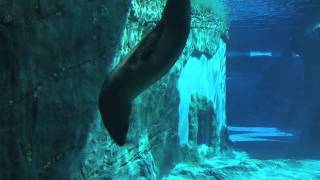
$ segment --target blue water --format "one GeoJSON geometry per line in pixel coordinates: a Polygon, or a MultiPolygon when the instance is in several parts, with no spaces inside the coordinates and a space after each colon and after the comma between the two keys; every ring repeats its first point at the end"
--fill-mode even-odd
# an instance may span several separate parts
{"type": "MultiPolygon", "coordinates": [[[[301,145],[301,135],[303,131],[307,131],[306,118],[304,113],[305,91],[305,60],[293,47],[293,39],[301,32],[308,33],[320,23],[320,1],[314,0],[231,0],[227,1],[229,10],[230,30],[230,40],[228,44],[227,61],[227,113],[230,138],[234,146],[252,153],[260,158],[285,158],[289,157],[300,158],[316,157],[320,158],[320,153],[315,152],[320,145],[301,145]],[[272,150],[265,150],[272,146],[272,150]],[[295,150],[289,153],[290,148],[295,150]]],[[[315,59],[320,59],[320,57],[315,56],[315,59]]],[[[320,137],[314,137],[312,138],[319,139],[320,137]]]]}
{"type": "Polygon", "coordinates": [[[295,30],[299,28],[304,23],[311,21],[312,18],[308,17],[311,12],[317,13],[319,5],[319,1],[315,0],[237,0],[226,0],[228,5],[229,13],[229,18],[231,27],[230,32],[231,38],[229,50],[249,50],[282,51],[288,48],[288,42],[295,30]],[[246,41],[242,41],[242,38],[246,38],[246,41]]]}
{"type": "Polygon", "coordinates": [[[318,0],[281,0],[283,1],[275,0],[226,0],[229,10],[229,18],[233,25],[244,28],[250,28],[255,27],[255,30],[266,30],[271,29],[274,25],[281,29],[290,28],[296,25],[296,22],[304,19],[306,14],[304,12],[318,8],[318,0]],[[283,23],[279,27],[279,22],[283,23]]]}

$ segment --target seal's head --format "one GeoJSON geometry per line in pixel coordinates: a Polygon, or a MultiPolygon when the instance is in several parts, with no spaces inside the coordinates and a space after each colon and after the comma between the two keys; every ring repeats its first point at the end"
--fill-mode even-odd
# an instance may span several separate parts
{"type": "Polygon", "coordinates": [[[113,139],[118,146],[122,146],[125,144],[126,138],[127,133],[129,128],[129,121],[128,121],[131,111],[131,104],[120,99],[118,98],[114,99],[115,97],[110,96],[108,97],[100,98],[99,101],[99,107],[103,122],[109,134],[113,139]]]}

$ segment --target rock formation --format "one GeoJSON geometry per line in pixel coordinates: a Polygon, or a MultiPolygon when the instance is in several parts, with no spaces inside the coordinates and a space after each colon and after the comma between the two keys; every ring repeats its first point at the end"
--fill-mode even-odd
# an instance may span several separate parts
{"type": "Polygon", "coordinates": [[[1,90],[0,101],[0,143],[0,179],[68,179],[78,166],[81,160],[79,154],[86,142],[89,128],[96,114],[98,94],[108,67],[120,46],[122,32],[126,21],[129,4],[129,0],[77,1],[69,1],[59,0],[55,1],[39,0],[27,1],[5,0],[0,2],[0,86],[1,90]]]}

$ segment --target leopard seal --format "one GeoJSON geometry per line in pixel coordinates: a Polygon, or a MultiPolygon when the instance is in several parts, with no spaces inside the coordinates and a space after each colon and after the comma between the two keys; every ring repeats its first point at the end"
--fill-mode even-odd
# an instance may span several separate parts
{"type": "Polygon", "coordinates": [[[153,84],[166,74],[175,63],[184,49],[190,32],[191,14],[190,0],[167,0],[167,1],[160,20],[156,25],[127,56],[122,60],[120,64],[115,67],[106,78],[103,83],[99,97],[99,109],[104,125],[112,139],[120,146],[124,146],[129,126],[129,118],[131,111],[131,104],[135,97],[136,97],[147,88],[153,84]]]}

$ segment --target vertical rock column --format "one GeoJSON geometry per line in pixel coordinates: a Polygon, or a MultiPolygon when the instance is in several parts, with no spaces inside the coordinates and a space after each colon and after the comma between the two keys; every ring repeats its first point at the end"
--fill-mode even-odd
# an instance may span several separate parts
{"type": "Polygon", "coordinates": [[[191,95],[190,107],[188,119],[189,119],[189,135],[190,139],[188,143],[196,145],[200,145],[204,144],[208,146],[212,146],[217,140],[215,137],[214,133],[217,128],[216,125],[216,116],[211,101],[207,99],[207,97],[199,95],[196,93],[191,95]]]}
{"type": "Polygon", "coordinates": [[[304,103],[305,109],[304,110],[305,117],[304,122],[300,123],[303,125],[302,141],[306,143],[320,143],[320,135],[319,131],[320,127],[320,115],[319,111],[320,103],[320,97],[319,93],[320,87],[319,73],[320,69],[320,25],[314,24],[301,31],[299,35],[295,37],[294,42],[294,46],[297,52],[300,54],[304,61],[304,83],[305,99],[304,103]]]}
{"type": "Polygon", "coordinates": [[[305,99],[304,103],[305,107],[304,111],[305,115],[304,121],[301,122],[303,130],[302,135],[302,140],[306,145],[313,144],[317,144],[317,147],[320,142],[320,110],[319,112],[320,104],[320,82],[319,77],[320,73],[320,6],[316,0],[312,0],[308,3],[314,5],[304,9],[299,13],[303,14],[303,18],[302,22],[300,22],[298,31],[292,40],[293,47],[298,54],[303,58],[304,62],[304,74],[305,82],[304,80],[305,99]]]}
{"type": "Polygon", "coordinates": [[[77,168],[80,161],[78,155],[86,140],[89,125],[93,120],[97,107],[97,99],[100,88],[106,74],[107,66],[111,63],[117,49],[127,16],[129,0],[113,0],[71,1],[59,0],[55,1],[41,0],[22,1],[16,0],[5,0],[0,2],[0,87],[1,91],[0,100],[0,179],[67,179],[72,176],[72,172],[77,168]]]}
{"type": "MultiPolygon", "coordinates": [[[[319,95],[320,87],[319,73],[320,71],[320,58],[319,49],[317,52],[313,52],[309,54],[305,54],[303,55],[305,63],[304,64],[305,75],[304,73],[305,81],[305,121],[306,121],[303,132],[303,141],[309,143],[320,143],[320,114],[319,110],[320,106],[320,93],[319,95]]],[[[320,39],[318,43],[316,47],[320,47],[320,39]]]]}
{"type": "MultiPolygon", "coordinates": [[[[320,73],[320,23],[318,20],[312,27],[310,31],[306,34],[304,47],[303,55],[305,62],[305,105],[306,109],[305,113],[307,122],[307,126],[304,133],[305,137],[304,136],[305,140],[309,142],[314,143],[320,144],[320,114],[319,110],[320,106],[320,93],[319,95],[320,87],[320,82],[319,77],[320,73]]],[[[317,10],[320,11],[320,6],[317,10]]]]}

